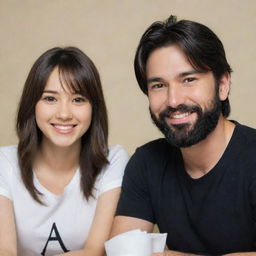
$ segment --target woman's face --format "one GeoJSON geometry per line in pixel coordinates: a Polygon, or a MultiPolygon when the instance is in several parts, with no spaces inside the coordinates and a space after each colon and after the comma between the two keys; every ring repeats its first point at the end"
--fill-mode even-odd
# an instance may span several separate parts
{"type": "Polygon", "coordinates": [[[89,101],[83,95],[72,93],[66,85],[60,83],[58,68],[55,68],[50,75],[45,87],[42,95],[35,108],[36,122],[43,135],[43,144],[48,143],[49,145],[61,147],[70,147],[76,145],[80,145],[81,138],[86,132],[90,126],[92,118],[92,107],[89,101]]]}

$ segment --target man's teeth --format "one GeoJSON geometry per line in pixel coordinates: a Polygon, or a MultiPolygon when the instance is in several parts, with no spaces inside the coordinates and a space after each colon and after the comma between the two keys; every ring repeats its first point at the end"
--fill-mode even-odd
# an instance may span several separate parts
{"type": "Polygon", "coordinates": [[[185,113],[172,115],[171,118],[178,119],[183,118],[189,115],[189,112],[187,112],[185,113]]]}
{"type": "Polygon", "coordinates": [[[73,126],[64,126],[58,125],[54,125],[55,128],[62,130],[68,130],[73,128],[73,126]]]}

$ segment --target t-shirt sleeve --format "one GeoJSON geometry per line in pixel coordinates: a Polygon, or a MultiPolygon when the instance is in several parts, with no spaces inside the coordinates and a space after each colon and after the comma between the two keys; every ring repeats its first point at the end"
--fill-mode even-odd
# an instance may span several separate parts
{"type": "Polygon", "coordinates": [[[255,225],[255,230],[256,228],[256,175],[252,175],[254,176],[250,177],[250,184],[249,188],[250,196],[250,201],[252,208],[254,221],[255,225]]]}
{"type": "Polygon", "coordinates": [[[148,163],[151,160],[146,161],[147,156],[138,148],[135,153],[131,158],[127,165],[122,185],[122,190],[116,213],[117,216],[126,216],[138,218],[146,220],[152,223],[155,223],[155,219],[153,211],[152,205],[148,183],[149,176],[148,172],[148,163]]]}
{"type": "Polygon", "coordinates": [[[109,163],[105,168],[102,173],[101,180],[99,187],[99,194],[101,194],[107,191],[117,187],[121,187],[124,171],[126,165],[128,161],[129,157],[128,153],[120,146],[118,145],[116,146],[110,147],[108,158],[109,163]]]}
{"type": "MultiPolygon", "coordinates": [[[[250,178],[251,180],[249,188],[250,196],[250,201],[252,208],[253,224],[253,230],[256,231],[256,178],[254,174],[254,177],[250,178]]],[[[254,238],[253,244],[254,242],[254,246],[256,249],[256,241],[254,238]]]]}
{"type": "Polygon", "coordinates": [[[10,186],[10,177],[12,169],[12,167],[10,163],[2,151],[0,149],[0,195],[4,196],[12,200],[12,198],[10,186]]]}

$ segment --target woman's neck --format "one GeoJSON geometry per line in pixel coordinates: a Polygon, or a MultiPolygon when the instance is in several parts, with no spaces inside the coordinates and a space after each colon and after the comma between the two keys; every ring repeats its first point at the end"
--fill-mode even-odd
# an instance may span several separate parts
{"type": "Polygon", "coordinates": [[[69,147],[59,147],[47,142],[47,141],[43,140],[39,149],[38,150],[36,157],[35,164],[35,168],[40,166],[41,167],[45,167],[42,169],[46,168],[55,172],[62,172],[60,173],[73,171],[73,170],[78,168],[81,145],[80,141],[73,145],[69,147]]]}

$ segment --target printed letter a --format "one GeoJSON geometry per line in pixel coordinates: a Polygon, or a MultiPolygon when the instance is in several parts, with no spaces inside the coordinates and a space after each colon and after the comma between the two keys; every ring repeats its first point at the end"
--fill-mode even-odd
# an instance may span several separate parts
{"type": "Polygon", "coordinates": [[[70,250],[67,250],[59,234],[57,227],[55,223],[53,223],[50,233],[50,234],[43,250],[41,253],[42,256],[46,256],[45,255],[47,248],[49,242],[52,241],[58,241],[61,247],[64,252],[68,252],[70,250]],[[55,235],[54,237],[53,233],[54,231],[55,235]]]}

